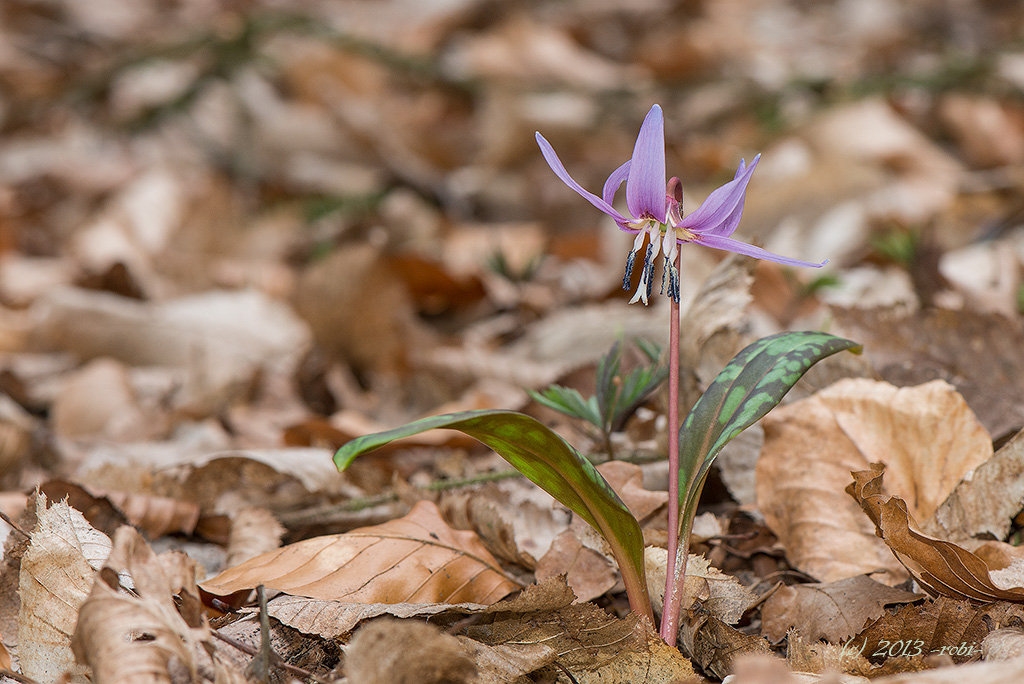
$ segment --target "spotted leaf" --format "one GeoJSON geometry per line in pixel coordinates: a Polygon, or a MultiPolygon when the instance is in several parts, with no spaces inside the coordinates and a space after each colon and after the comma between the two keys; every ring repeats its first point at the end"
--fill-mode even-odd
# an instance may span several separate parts
{"type": "Polygon", "coordinates": [[[684,512],[695,506],[710,465],[726,443],[766,414],[781,401],[785,395],[810,367],[823,358],[843,350],[859,353],[862,348],[858,343],[822,332],[805,331],[780,333],[756,341],[737,354],[719,374],[689,413],[680,430],[680,505],[684,512]]]}

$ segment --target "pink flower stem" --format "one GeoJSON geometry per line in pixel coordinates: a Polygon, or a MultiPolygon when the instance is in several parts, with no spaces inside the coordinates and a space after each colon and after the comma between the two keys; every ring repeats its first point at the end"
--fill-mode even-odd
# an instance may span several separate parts
{"type": "MultiPolygon", "coordinates": [[[[670,331],[668,359],[669,363],[668,436],[669,481],[668,486],[668,524],[666,585],[664,598],[660,636],[668,644],[674,648],[678,634],[679,592],[675,591],[676,579],[677,553],[679,538],[679,404],[679,351],[680,305],[677,298],[671,298],[670,331]]],[[[681,278],[681,249],[675,259],[675,267],[681,278]]]]}

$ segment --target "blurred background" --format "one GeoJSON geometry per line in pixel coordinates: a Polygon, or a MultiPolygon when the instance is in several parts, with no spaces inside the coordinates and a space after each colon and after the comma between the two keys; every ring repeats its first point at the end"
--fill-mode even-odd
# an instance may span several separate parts
{"type": "MultiPolygon", "coordinates": [[[[669,174],[681,177],[690,211],[744,159],[762,153],[737,236],[795,258],[832,261],[823,271],[789,269],[692,247],[683,250],[692,394],[745,339],[787,328],[895,332],[872,317],[935,310],[992,315],[963,332],[964,318],[941,319],[935,329],[1003,341],[1010,359],[997,372],[1007,386],[1016,370],[1024,294],[1024,6],[1008,0],[636,0],[350,0],[277,2],[197,0],[5,0],[0,9],[0,388],[9,397],[4,424],[31,435],[42,419],[56,435],[122,442],[179,439],[186,426],[207,425],[196,439],[217,445],[336,444],[355,433],[449,408],[524,407],[525,389],[567,383],[626,333],[664,343],[667,303],[628,307],[619,283],[630,239],[553,176],[534,143],[533,131],[542,130],[576,179],[593,191],[630,153],[640,123],[653,102],[665,110],[669,174]],[[703,354],[707,341],[725,330],[731,341],[703,354]]],[[[1020,423],[1015,414],[991,420],[994,437],[1020,423]]],[[[941,372],[954,379],[975,376],[944,358],[941,372]]]]}

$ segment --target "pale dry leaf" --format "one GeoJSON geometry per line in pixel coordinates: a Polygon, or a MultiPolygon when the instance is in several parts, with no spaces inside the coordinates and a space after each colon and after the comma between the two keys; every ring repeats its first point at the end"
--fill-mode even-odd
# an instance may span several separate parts
{"type": "Polygon", "coordinates": [[[290,596],[285,594],[274,598],[267,605],[268,614],[283,624],[306,634],[318,636],[327,639],[335,639],[347,636],[360,622],[381,616],[389,616],[397,618],[435,618],[446,615],[461,616],[482,612],[487,606],[473,603],[452,604],[446,603],[350,603],[321,599],[313,599],[301,596],[290,596]]]}
{"type": "Polygon", "coordinates": [[[1005,627],[993,631],[984,637],[981,644],[983,659],[990,661],[1007,660],[1024,657],[1024,630],[1019,627],[1005,627]]]}
{"type": "Polygon", "coordinates": [[[152,539],[171,533],[190,534],[194,533],[200,517],[200,507],[193,502],[152,495],[143,495],[118,491],[110,491],[102,493],[119,508],[131,523],[141,529],[152,539]]]}
{"type": "Polygon", "coordinates": [[[1024,587],[1001,588],[989,574],[1003,567],[990,567],[983,558],[954,543],[928,536],[916,530],[916,523],[905,502],[898,497],[886,495],[881,484],[885,467],[873,462],[868,470],[853,472],[854,482],[848,486],[847,491],[859,505],[875,525],[878,534],[919,584],[933,595],[970,599],[977,601],[1010,601],[1024,603],[1024,587]]]}
{"type": "Polygon", "coordinates": [[[876,578],[893,585],[907,576],[844,491],[851,471],[864,469],[871,461],[884,461],[894,474],[890,491],[907,498],[907,503],[922,519],[931,516],[963,477],[992,455],[990,438],[953,387],[939,380],[912,388],[897,388],[886,383],[862,379],[842,380],[805,400],[774,410],[764,421],[766,441],[756,468],[758,505],[794,565],[825,582],[882,570],[876,578]]]}
{"type": "Polygon", "coordinates": [[[277,591],[314,598],[374,603],[439,602],[457,603],[468,602],[482,603],[493,602],[517,588],[502,572],[498,563],[471,531],[455,531],[445,523],[434,504],[422,500],[405,516],[380,525],[354,530],[348,533],[307,539],[259,556],[224,571],[199,585],[204,591],[220,597],[247,591],[261,584],[277,591]]]}
{"type": "Polygon", "coordinates": [[[47,507],[45,495],[37,494],[35,503],[38,522],[21,562],[19,589],[21,604],[18,621],[18,654],[23,674],[42,681],[55,681],[65,672],[81,673],[72,652],[72,635],[79,617],[79,609],[88,596],[96,574],[112,549],[110,539],[90,526],[81,513],[61,501],[47,507]]]}
{"type": "Polygon", "coordinates": [[[72,644],[77,660],[90,667],[97,681],[127,684],[140,681],[172,683],[176,673],[187,673],[193,682],[198,678],[199,657],[210,638],[195,584],[195,564],[184,554],[172,553],[156,556],[136,530],[126,526],[117,531],[110,556],[97,577],[88,598],[81,606],[72,644]],[[129,575],[134,586],[132,592],[126,588],[118,575],[129,575]]]}
{"type": "Polygon", "coordinates": [[[475,684],[495,684],[521,682],[524,677],[552,663],[557,655],[553,648],[544,644],[502,644],[494,646],[487,646],[466,637],[458,637],[463,647],[477,666],[477,674],[475,684]]]}
{"type": "Polygon", "coordinates": [[[468,684],[476,680],[477,666],[458,638],[425,623],[381,618],[358,629],[345,651],[345,674],[350,681],[368,684],[468,684]]]}
{"type": "Polygon", "coordinates": [[[733,673],[724,678],[722,684],[868,684],[869,680],[864,677],[833,672],[825,675],[806,672],[795,671],[787,667],[786,661],[774,656],[755,654],[746,654],[736,659],[733,673]]]}
{"type": "Polygon", "coordinates": [[[225,566],[232,567],[263,553],[269,552],[280,547],[285,530],[269,510],[262,508],[251,506],[237,510],[231,521],[231,528],[228,540],[225,566]]]}
{"type": "Polygon", "coordinates": [[[100,358],[91,361],[65,378],[51,407],[51,418],[54,431],[60,436],[67,438],[93,438],[118,441],[139,441],[156,436],[163,426],[152,416],[145,415],[133,388],[129,370],[124,364],[109,358],[100,358]]]}
{"type": "Polygon", "coordinates": [[[872,680],[872,684],[963,684],[963,682],[983,682],[987,684],[1018,684],[1024,677],[1024,659],[1013,659],[1005,661],[970,663],[953,667],[946,667],[877,678],[872,680]]]}
{"type": "Polygon", "coordinates": [[[1024,429],[985,462],[976,468],[970,478],[963,479],[939,507],[931,518],[922,521],[922,529],[925,533],[955,541],[981,535],[990,535],[997,539],[1004,539],[1009,532],[1013,518],[1019,511],[1021,502],[1024,498],[1024,429]]]}
{"type": "Polygon", "coordinates": [[[805,637],[813,641],[823,639],[832,643],[841,643],[856,634],[867,622],[880,616],[888,604],[914,602],[923,596],[894,588],[875,581],[864,574],[827,584],[803,584],[781,587],[768,598],[762,607],[762,632],[771,642],[778,642],[794,627],[805,637]]]}
{"type": "MultiPolygon", "coordinates": [[[[738,623],[744,612],[757,601],[757,597],[735,577],[724,573],[711,565],[706,557],[695,554],[688,554],[687,565],[681,609],[686,610],[698,603],[709,613],[727,623],[732,624],[738,623]]],[[[651,589],[655,612],[660,615],[666,582],[668,550],[649,545],[645,550],[645,572],[648,585],[651,589]]]]}
{"type": "Polygon", "coordinates": [[[854,681],[908,670],[921,669],[923,665],[919,657],[911,662],[907,659],[901,658],[888,659],[879,666],[873,665],[850,641],[840,645],[817,641],[807,640],[794,630],[789,633],[786,645],[786,662],[792,670],[826,676],[841,673],[855,678],[854,681]]]}

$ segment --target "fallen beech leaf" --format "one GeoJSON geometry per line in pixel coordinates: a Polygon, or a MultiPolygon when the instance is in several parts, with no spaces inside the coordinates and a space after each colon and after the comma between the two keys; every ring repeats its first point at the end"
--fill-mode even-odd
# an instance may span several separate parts
{"type": "Polygon", "coordinates": [[[261,554],[279,548],[285,530],[271,513],[265,509],[256,507],[245,507],[236,512],[232,518],[227,547],[227,553],[224,564],[227,567],[232,567],[261,554]]]}
{"type": "Polygon", "coordinates": [[[452,615],[460,618],[466,615],[482,612],[488,606],[472,603],[451,604],[447,603],[353,603],[286,595],[276,597],[268,603],[268,614],[283,624],[306,634],[318,636],[327,639],[338,639],[346,636],[362,621],[385,615],[397,618],[426,618],[435,621],[439,616],[452,615]]]}
{"type": "Polygon", "coordinates": [[[954,385],[992,436],[998,438],[1008,431],[1024,427],[1024,388],[1018,380],[1024,373],[1024,327],[1019,320],[997,314],[978,312],[967,308],[960,310],[927,309],[918,311],[895,309],[837,309],[835,315],[841,330],[864,343],[868,358],[875,366],[881,378],[896,385],[907,386],[938,378],[954,385]]]}
{"type": "Polygon", "coordinates": [[[870,462],[882,461],[891,469],[891,492],[905,498],[914,515],[927,520],[967,473],[991,457],[991,440],[962,399],[949,384],[937,381],[912,388],[897,388],[886,383],[860,379],[842,380],[805,400],[774,410],[764,421],[766,440],[756,469],[758,506],[794,565],[824,582],[885,570],[874,578],[893,585],[907,577],[853,502],[843,494],[851,471],[865,469],[870,462]]]}
{"type": "Polygon", "coordinates": [[[456,603],[469,602],[482,603],[493,602],[517,588],[502,572],[498,563],[472,532],[452,530],[444,521],[433,503],[421,501],[405,516],[380,525],[354,530],[348,533],[307,539],[255,557],[200,584],[204,591],[217,596],[246,592],[261,584],[270,589],[307,597],[370,603],[437,602],[456,603]]]}
{"type": "Polygon", "coordinates": [[[922,521],[922,532],[954,541],[989,534],[996,539],[1004,539],[1009,534],[1012,519],[1020,510],[1020,501],[1024,500],[1024,429],[985,462],[976,468],[971,477],[963,479],[929,519],[922,521]]]}
{"type": "Polygon", "coordinates": [[[494,646],[487,646],[466,637],[458,637],[460,642],[477,666],[477,677],[475,681],[481,684],[495,682],[515,682],[524,681],[524,677],[551,664],[557,655],[554,649],[544,644],[502,644],[494,646]]]}
{"type": "Polygon", "coordinates": [[[981,657],[981,642],[988,634],[1004,626],[1019,625],[1024,615],[1024,607],[1003,601],[982,605],[964,600],[956,600],[941,597],[918,606],[904,606],[892,614],[886,614],[872,623],[850,640],[846,649],[852,653],[858,653],[875,663],[913,657],[944,653],[960,664],[981,657]]]}
{"type": "Polygon", "coordinates": [[[1024,631],[1019,627],[1005,627],[993,631],[984,637],[981,644],[983,658],[988,661],[1007,660],[1024,656],[1024,631]]]}
{"type": "MultiPolygon", "coordinates": [[[[757,597],[735,577],[724,573],[711,565],[706,557],[689,553],[681,609],[686,610],[697,604],[713,616],[729,624],[736,624],[748,608],[757,601],[757,597]]],[[[660,547],[645,547],[645,567],[648,584],[652,589],[655,611],[659,616],[666,582],[667,550],[660,547]]]]}
{"type": "Polygon", "coordinates": [[[869,679],[855,675],[841,674],[833,671],[823,675],[806,672],[794,671],[788,667],[785,661],[775,656],[760,654],[744,654],[736,659],[734,666],[734,674],[728,676],[723,680],[723,684],[814,684],[818,682],[833,684],[868,684],[869,679]]]}
{"type": "Polygon", "coordinates": [[[555,660],[580,682],[612,682],[624,684],[640,681],[684,681],[694,676],[690,663],[677,649],[669,647],[634,613],[622,619],[611,616],[593,604],[581,602],[552,611],[541,611],[500,619],[489,625],[477,625],[467,629],[466,635],[491,646],[506,644],[524,645],[543,644],[555,650],[555,660]]]}
{"type": "Polygon", "coordinates": [[[871,684],[963,684],[963,682],[984,682],[984,684],[1018,684],[1024,676],[1024,662],[1018,659],[1004,661],[975,663],[952,667],[945,667],[919,672],[912,672],[873,679],[871,684]]]}
{"type": "Polygon", "coordinates": [[[668,501],[668,492],[646,489],[643,485],[643,470],[639,465],[622,461],[613,460],[598,465],[597,469],[616,492],[642,526],[646,521],[663,507],[668,501]]]}
{"type": "Polygon", "coordinates": [[[535,569],[535,576],[539,581],[565,574],[567,583],[579,601],[590,601],[608,592],[616,585],[619,575],[614,560],[600,550],[584,543],[584,539],[601,548],[600,539],[594,539],[589,529],[574,520],[574,525],[557,536],[544,556],[539,560],[535,569]]]}
{"type": "Polygon", "coordinates": [[[981,557],[953,543],[927,536],[912,528],[917,526],[900,497],[883,495],[882,478],[885,468],[882,464],[872,463],[869,470],[853,472],[854,482],[847,487],[847,491],[861,507],[875,525],[878,534],[920,585],[933,595],[972,599],[976,601],[991,601],[1004,600],[1024,603],[1024,587],[1002,589],[993,582],[989,574],[992,569],[981,557]]]}
{"type": "Polygon", "coordinates": [[[832,643],[840,643],[852,637],[869,621],[881,616],[887,604],[915,602],[923,596],[880,584],[864,574],[827,584],[804,584],[781,587],[770,596],[762,607],[762,633],[772,642],[779,642],[793,626],[806,638],[812,641],[823,639],[832,643]]]}
{"type": "Polygon", "coordinates": [[[61,501],[47,508],[45,495],[39,493],[35,502],[38,522],[22,559],[18,591],[22,600],[18,621],[18,654],[23,674],[39,681],[57,681],[65,672],[82,673],[82,668],[75,665],[71,639],[79,614],[79,608],[86,599],[96,574],[112,548],[110,539],[90,526],[81,513],[61,501]]]}
{"type": "Polygon", "coordinates": [[[434,684],[472,682],[477,672],[477,667],[458,639],[430,625],[413,621],[401,621],[384,618],[360,628],[346,647],[345,656],[345,674],[349,681],[370,684],[413,684],[419,682],[434,684]]]}
{"type": "MultiPolygon", "coordinates": [[[[447,520],[457,529],[471,529],[478,533],[490,551],[500,558],[530,569],[536,569],[538,560],[546,554],[557,536],[569,527],[571,513],[551,500],[547,493],[523,479],[513,479],[498,483],[492,483],[470,489],[454,490],[443,494],[439,506],[447,520]]],[[[450,431],[435,431],[422,434],[427,435],[450,431]]]]}
{"type": "Polygon", "coordinates": [[[707,673],[722,678],[733,672],[735,659],[741,655],[752,654],[768,654],[772,651],[767,641],[761,637],[744,634],[697,607],[687,612],[680,629],[680,641],[696,663],[707,673]]]}
{"type": "Polygon", "coordinates": [[[101,682],[130,682],[135,681],[172,682],[171,672],[180,668],[186,669],[194,682],[197,678],[197,657],[209,643],[209,632],[195,585],[195,563],[186,555],[173,552],[157,557],[136,530],[126,526],[116,532],[110,557],[96,579],[88,598],[81,606],[72,644],[77,660],[91,667],[95,680],[101,682]],[[129,592],[118,575],[128,575],[134,588],[129,592]]]}

